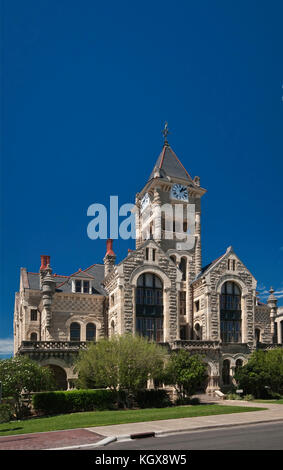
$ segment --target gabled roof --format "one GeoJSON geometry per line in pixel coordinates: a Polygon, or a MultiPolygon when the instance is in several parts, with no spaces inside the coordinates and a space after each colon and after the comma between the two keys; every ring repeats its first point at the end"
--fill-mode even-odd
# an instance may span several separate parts
{"type": "MultiPolygon", "coordinates": [[[[72,292],[72,288],[71,281],[72,278],[81,279],[91,279],[94,286],[95,294],[107,295],[101,284],[104,278],[104,264],[94,264],[84,270],[80,270],[74,273],[69,276],[64,276],[56,274],[53,275],[56,282],[56,290],[60,292],[72,292]]],[[[27,272],[28,281],[30,289],[36,290],[40,290],[40,277],[39,273],[27,272]]]]}
{"type": "Polygon", "coordinates": [[[157,173],[159,178],[173,177],[182,179],[192,183],[192,179],[168,143],[165,143],[162,150],[150,175],[149,180],[153,179],[157,173]]]}

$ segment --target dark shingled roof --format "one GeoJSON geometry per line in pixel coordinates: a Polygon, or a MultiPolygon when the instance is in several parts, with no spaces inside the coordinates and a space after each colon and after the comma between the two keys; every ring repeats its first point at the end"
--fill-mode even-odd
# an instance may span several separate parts
{"type": "MultiPolygon", "coordinates": [[[[94,294],[107,295],[106,290],[100,285],[104,279],[104,264],[96,264],[91,266],[83,271],[79,271],[73,274],[68,277],[67,276],[53,275],[56,282],[56,292],[72,292],[72,286],[71,279],[76,277],[79,279],[85,277],[93,280],[94,288],[94,294]]],[[[35,273],[27,272],[28,280],[29,284],[29,288],[35,290],[40,290],[40,278],[39,273],[35,273]]]]}
{"type": "Polygon", "coordinates": [[[192,183],[192,179],[174,152],[168,144],[165,144],[158,158],[154,168],[151,173],[149,180],[153,179],[156,169],[159,169],[161,179],[168,177],[166,176],[179,178],[187,181],[192,183]]]}

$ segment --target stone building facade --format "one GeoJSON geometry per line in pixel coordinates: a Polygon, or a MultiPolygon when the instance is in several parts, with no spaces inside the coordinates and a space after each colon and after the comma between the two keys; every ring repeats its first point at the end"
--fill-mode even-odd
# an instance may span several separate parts
{"type": "Polygon", "coordinates": [[[144,187],[136,196],[134,211],[136,235],[136,250],[130,250],[125,258],[117,265],[112,240],[107,240],[106,253],[102,264],[96,264],[68,276],[63,276],[52,273],[49,256],[41,256],[41,265],[38,273],[31,273],[22,267],[20,275],[20,288],[15,297],[14,322],[14,354],[28,354],[42,365],[51,367],[55,373],[59,388],[71,388],[76,377],[73,365],[79,350],[87,347],[87,342],[126,333],[139,334],[165,345],[170,350],[184,348],[193,353],[203,353],[208,366],[209,377],[206,392],[231,386],[235,369],[245,363],[252,351],[258,348],[270,348],[282,343],[283,315],[278,313],[277,301],[271,288],[267,305],[258,300],[256,289],[257,281],[230,246],[217,260],[202,268],[201,223],[201,199],[207,191],[200,186],[200,177],[192,179],[170,146],[165,136],[164,145],[150,176],[144,187]]]}

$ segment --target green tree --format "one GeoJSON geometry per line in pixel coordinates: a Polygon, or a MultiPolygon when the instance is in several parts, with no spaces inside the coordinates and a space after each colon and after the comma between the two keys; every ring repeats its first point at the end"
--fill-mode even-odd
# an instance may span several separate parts
{"type": "Polygon", "coordinates": [[[185,350],[179,350],[172,353],[166,366],[164,373],[164,382],[168,385],[172,385],[177,392],[179,399],[183,400],[189,398],[199,390],[199,388],[203,386],[207,377],[207,366],[200,355],[192,354],[185,350]]]}
{"type": "Polygon", "coordinates": [[[252,354],[247,364],[237,370],[235,374],[235,378],[240,388],[242,388],[246,394],[251,394],[258,398],[266,398],[267,396],[271,396],[275,394],[283,394],[283,348],[277,348],[269,351],[257,350],[252,354]]]}
{"type": "Polygon", "coordinates": [[[0,360],[0,380],[2,383],[2,388],[3,398],[12,398],[12,401],[17,419],[20,419],[29,409],[31,401],[31,392],[50,390],[54,388],[54,382],[52,372],[46,367],[41,367],[35,362],[24,356],[16,356],[16,357],[4,360],[0,360]]]}
{"type": "Polygon", "coordinates": [[[97,387],[101,386],[108,387],[114,391],[123,390],[126,394],[126,405],[130,405],[129,399],[130,395],[134,395],[140,390],[145,388],[148,379],[159,377],[163,366],[167,352],[159,345],[139,336],[135,336],[128,334],[121,336],[115,336],[109,339],[102,339],[95,343],[89,346],[88,350],[80,352],[79,358],[76,364],[76,368],[79,377],[78,382],[78,386],[82,388],[92,384],[97,387]]]}

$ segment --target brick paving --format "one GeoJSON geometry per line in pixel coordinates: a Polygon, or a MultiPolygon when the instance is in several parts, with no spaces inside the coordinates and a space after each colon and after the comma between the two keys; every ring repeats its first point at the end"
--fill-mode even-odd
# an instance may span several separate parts
{"type": "Polygon", "coordinates": [[[94,444],[105,438],[104,436],[86,429],[72,429],[74,430],[69,430],[34,433],[30,434],[14,435],[0,437],[0,450],[32,450],[53,449],[65,447],[89,444],[94,444]]]}

